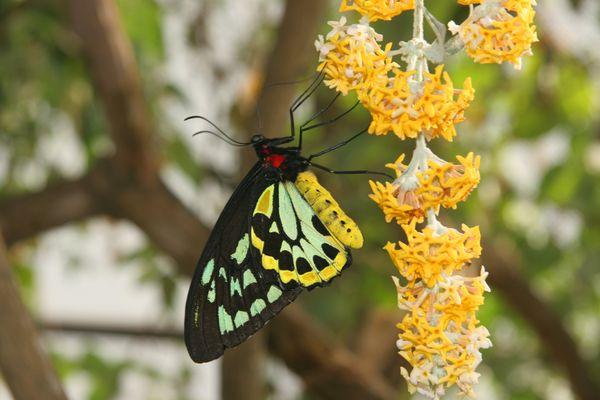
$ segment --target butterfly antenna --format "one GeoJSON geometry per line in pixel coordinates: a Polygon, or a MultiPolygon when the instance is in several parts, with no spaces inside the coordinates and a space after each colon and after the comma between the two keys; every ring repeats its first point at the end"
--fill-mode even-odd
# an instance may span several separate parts
{"type": "Polygon", "coordinates": [[[198,135],[206,133],[214,136],[220,139],[230,145],[238,147],[242,147],[250,145],[252,143],[241,144],[243,143],[233,142],[228,140],[215,132],[208,130],[203,130],[193,134],[192,136],[198,136],[198,135]]]}
{"type": "Polygon", "coordinates": [[[191,117],[187,117],[184,121],[186,121],[194,119],[200,119],[208,123],[216,129],[222,135],[230,141],[239,145],[247,145],[251,143],[247,143],[241,142],[235,139],[226,133],[214,123],[207,118],[202,116],[189,116],[191,117]]]}

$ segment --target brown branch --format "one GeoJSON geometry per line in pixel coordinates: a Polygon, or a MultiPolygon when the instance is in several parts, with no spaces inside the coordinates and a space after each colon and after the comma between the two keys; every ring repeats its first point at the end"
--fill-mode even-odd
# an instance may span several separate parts
{"type": "Polygon", "coordinates": [[[151,126],[150,113],[145,103],[140,81],[139,71],[130,42],[124,33],[115,1],[99,0],[68,0],[68,9],[74,30],[81,40],[82,48],[88,60],[95,85],[100,97],[109,123],[110,133],[116,148],[116,158],[123,168],[144,178],[152,177],[156,169],[157,159],[153,151],[152,141],[154,137],[151,126]]]}
{"type": "Polygon", "coordinates": [[[157,247],[170,256],[176,263],[181,273],[189,276],[193,274],[199,254],[208,238],[209,231],[199,220],[162,182],[157,181],[152,184],[144,184],[134,181],[123,184],[118,191],[113,189],[106,194],[112,193],[112,201],[111,212],[113,216],[129,220],[137,225],[157,247]]]}
{"type": "Polygon", "coordinates": [[[46,332],[69,333],[77,334],[94,335],[123,336],[145,339],[158,339],[183,341],[183,332],[179,330],[171,328],[158,328],[151,326],[144,327],[119,325],[101,324],[89,324],[69,322],[51,321],[44,321],[37,324],[38,328],[46,332]]]}
{"type": "Polygon", "coordinates": [[[267,356],[264,331],[259,331],[241,345],[225,352],[222,358],[221,371],[221,380],[222,400],[235,400],[239,399],[250,400],[261,400],[267,398],[267,392],[265,372],[265,363],[267,356]]]}
{"type": "MultiPolygon", "coordinates": [[[[266,332],[270,349],[304,379],[307,389],[325,399],[335,399],[339,398],[367,400],[374,399],[396,399],[394,390],[382,380],[378,374],[361,366],[363,362],[344,348],[315,324],[313,320],[296,306],[291,305],[277,318],[273,320],[266,332]]],[[[138,327],[119,325],[102,325],[46,321],[38,324],[40,328],[47,332],[53,332],[95,335],[125,336],[146,339],[182,340],[183,334],[180,330],[169,328],[159,329],[152,327],[138,327]]],[[[248,387],[239,387],[230,392],[235,393],[241,398],[247,399],[248,387]]],[[[257,370],[246,370],[247,374],[256,376],[257,370]]],[[[240,366],[231,365],[236,368],[240,366]]]]}
{"type": "Polygon", "coordinates": [[[34,324],[30,317],[27,309],[20,297],[19,289],[13,279],[4,249],[4,244],[0,237],[0,370],[9,389],[15,399],[48,400],[67,400],[59,380],[49,359],[43,350],[34,324]]]}
{"type": "Polygon", "coordinates": [[[50,229],[98,215],[108,215],[129,220],[138,226],[161,250],[170,255],[186,274],[191,275],[194,269],[198,254],[208,236],[208,230],[166,187],[159,179],[142,182],[123,172],[121,167],[111,158],[99,162],[91,171],[79,179],[53,184],[38,192],[16,196],[0,201],[0,227],[5,234],[9,245],[34,236],[50,229]]]}
{"type": "Polygon", "coordinates": [[[0,228],[6,239],[6,243],[10,246],[20,241],[54,228],[100,214],[102,210],[100,205],[92,191],[93,182],[98,179],[102,172],[100,168],[96,168],[77,180],[59,182],[51,185],[38,192],[21,195],[0,200],[0,228]]]}
{"type": "Polygon", "coordinates": [[[399,387],[402,392],[406,392],[406,383],[399,373],[399,369],[401,366],[410,370],[410,366],[407,361],[398,354],[398,350],[396,346],[396,340],[399,332],[396,324],[400,322],[405,314],[406,311],[381,309],[372,309],[367,312],[353,341],[354,346],[352,347],[357,356],[361,359],[362,365],[372,371],[378,371],[388,382],[396,387],[399,387]]]}
{"type": "Polygon", "coordinates": [[[549,305],[536,294],[515,268],[511,267],[520,264],[513,251],[509,249],[500,249],[490,245],[484,252],[484,261],[490,272],[489,279],[491,287],[500,290],[505,300],[533,329],[549,354],[554,358],[557,366],[564,369],[573,391],[580,400],[592,400],[597,399],[600,388],[586,367],[586,363],[581,357],[574,341],[563,325],[561,318],[549,305]]]}
{"type": "Polygon", "coordinates": [[[316,394],[325,399],[373,400],[378,399],[397,399],[397,393],[376,373],[363,368],[361,360],[344,348],[334,339],[325,333],[298,307],[290,304],[279,317],[274,319],[270,325],[268,332],[268,341],[271,352],[284,361],[286,365],[302,378],[308,391],[316,394]]]}

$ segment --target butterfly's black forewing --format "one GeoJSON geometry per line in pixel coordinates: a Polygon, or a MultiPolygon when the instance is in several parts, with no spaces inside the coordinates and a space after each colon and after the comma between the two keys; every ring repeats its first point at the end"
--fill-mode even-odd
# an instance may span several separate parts
{"type": "Polygon", "coordinates": [[[196,362],[206,362],[220,357],[225,349],[238,345],[262,327],[285,306],[294,300],[302,289],[297,285],[283,285],[273,271],[267,271],[262,267],[260,255],[250,242],[252,212],[260,195],[273,182],[264,178],[260,165],[256,164],[243,180],[231,197],[220,216],[208,240],[196,268],[187,299],[185,318],[185,342],[191,358],[196,362]],[[276,297],[271,295],[277,293],[276,297]]]}

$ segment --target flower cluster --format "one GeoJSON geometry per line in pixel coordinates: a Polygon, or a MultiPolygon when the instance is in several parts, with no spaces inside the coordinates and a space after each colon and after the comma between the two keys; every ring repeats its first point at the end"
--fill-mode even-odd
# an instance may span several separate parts
{"type": "Polygon", "coordinates": [[[470,228],[463,224],[462,232],[440,226],[433,227],[428,226],[421,231],[416,229],[416,220],[403,227],[407,238],[406,242],[389,243],[384,247],[401,275],[411,282],[424,282],[427,287],[433,287],[447,279],[447,277],[469,265],[472,260],[479,257],[481,252],[479,227],[470,228]]]}
{"type": "Polygon", "coordinates": [[[363,104],[371,113],[373,120],[370,126],[369,132],[377,135],[383,135],[393,131],[400,139],[415,138],[423,132],[428,139],[440,137],[450,141],[456,136],[455,124],[464,121],[464,112],[474,98],[474,91],[468,78],[464,83],[464,88],[459,90],[455,89],[452,81],[442,64],[436,68],[434,73],[425,72],[422,81],[416,78],[416,70],[405,72],[396,67],[392,76],[388,76],[377,85],[373,85],[370,89],[359,92],[359,96],[363,104]]]}
{"type": "Polygon", "coordinates": [[[464,44],[468,55],[477,63],[496,63],[509,62],[515,65],[516,69],[521,69],[522,56],[531,54],[531,45],[538,40],[534,23],[535,12],[533,8],[535,0],[460,0],[459,3],[466,5],[478,5],[472,9],[469,16],[462,24],[458,25],[452,21],[448,25],[451,32],[458,35],[464,44]]]}
{"type": "Polygon", "coordinates": [[[414,8],[414,0],[343,0],[340,8],[340,12],[351,11],[351,10],[356,11],[368,18],[369,21],[373,22],[379,20],[389,20],[405,11],[410,10],[414,8]]]}
{"type": "Polygon", "coordinates": [[[449,163],[436,156],[427,148],[422,140],[417,144],[411,163],[407,166],[403,164],[404,155],[400,156],[395,163],[386,166],[395,171],[397,178],[392,182],[369,182],[372,190],[371,199],[376,202],[383,212],[387,222],[395,221],[399,224],[406,224],[412,221],[423,222],[427,210],[432,209],[439,213],[439,207],[448,208],[456,208],[458,203],[466,200],[469,195],[477,186],[480,180],[479,168],[480,164],[480,157],[470,153],[465,157],[457,156],[458,164],[449,163]]]}
{"type": "Polygon", "coordinates": [[[324,38],[321,34],[315,44],[319,54],[319,71],[323,71],[327,77],[326,84],[344,94],[352,90],[365,90],[385,76],[393,69],[395,63],[386,55],[391,47],[390,43],[384,50],[379,44],[382,40],[382,36],[375,32],[375,30],[364,23],[346,25],[347,19],[343,17],[338,21],[333,21],[328,24],[333,28],[324,38]]]}
{"type": "Polygon", "coordinates": [[[451,142],[457,133],[455,126],[465,119],[465,112],[475,97],[470,77],[457,90],[442,62],[461,42],[468,55],[479,63],[508,62],[520,66],[522,56],[530,53],[531,44],[537,40],[533,20],[533,0],[457,0],[461,4],[470,6],[470,16],[461,24],[447,24],[455,37],[452,44],[444,43],[445,25],[426,11],[425,0],[342,0],[341,11],[355,10],[363,16],[358,23],[346,26],[346,19],[331,23],[332,31],[317,41],[316,46],[320,54],[319,70],[325,72],[327,85],[344,94],[354,90],[359,100],[372,116],[369,132],[374,135],[386,135],[392,131],[399,139],[416,139],[415,149],[407,165],[403,154],[386,166],[395,172],[396,178],[381,182],[369,181],[373,193],[369,196],[381,208],[387,222],[397,222],[404,231],[406,239],[383,247],[406,282],[403,286],[395,277],[399,307],[404,312],[397,344],[400,354],[411,364],[411,370],[401,369],[402,376],[408,381],[410,392],[418,392],[432,399],[438,399],[454,384],[463,394],[471,396],[479,375],[474,371],[482,360],[480,350],[491,346],[487,329],[479,324],[475,314],[483,302],[483,293],[490,290],[485,281],[488,274],[483,267],[477,277],[464,276],[473,272],[470,267],[481,254],[479,227],[462,226],[462,231],[444,226],[437,220],[441,209],[455,209],[480,183],[480,157],[470,153],[465,156],[456,156],[456,162],[445,161],[429,150],[428,141],[440,138],[451,142]],[[368,22],[390,19],[409,9],[415,10],[413,37],[393,51],[390,44],[382,47],[383,37],[375,32],[368,22]],[[435,42],[427,42],[424,33],[425,16],[436,36],[435,42]],[[438,65],[431,72],[430,63],[438,65]]]}
{"type": "Polygon", "coordinates": [[[411,394],[417,392],[430,398],[439,398],[444,395],[447,388],[457,384],[461,394],[474,397],[472,386],[477,383],[479,375],[475,370],[482,360],[480,350],[491,347],[488,330],[479,324],[475,314],[484,301],[483,293],[491,291],[485,281],[488,274],[483,267],[477,277],[466,277],[458,275],[449,276],[433,288],[419,282],[412,286],[401,286],[398,279],[394,279],[398,293],[398,306],[407,313],[397,327],[401,330],[397,344],[401,354],[412,366],[411,372],[401,367],[401,374],[407,380],[411,394]]]}

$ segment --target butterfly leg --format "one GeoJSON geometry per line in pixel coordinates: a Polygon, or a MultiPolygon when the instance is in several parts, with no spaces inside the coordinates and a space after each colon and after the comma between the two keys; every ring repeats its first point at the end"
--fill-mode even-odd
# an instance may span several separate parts
{"type": "Polygon", "coordinates": [[[376,171],[364,170],[347,170],[343,171],[333,170],[328,167],[322,165],[309,162],[309,165],[318,169],[320,169],[333,174],[346,175],[361,175],[368,174],[385,176],[391,179],[395,179],[394,177],[386,173],[376,171]]]}
{"type": "Polygon", "coordinates": [[[344,141],[323,150],[317,153],[313,154],[308,157],[309,162],[314,158],[318,157],[336,150],[350,143],[365,133],[368,132],[368,128],[363,129],[363,130],[344,141]]]}
{"type": "Polygon", "coordinates": [[[299,148],[301,149],[302,145],[303,135],[304,133],[317,128],[328,125],[332,124],[343,118],[357,107],[359,103],[357,100],[353,106],[339,115],[329,120],[308,126],[306,126],[308,123],[313,121],[309,121],[301,126],[300,129],[299,148]]]}
{"type": "Polygon", "coordinates": [[[323,81],[326,76],[322,70],[317,77],[305,91],[301,93],[298,97],[292,104],[289,110],[291,127],[290,125],[291,132],[290,137],[295,138],[295,121],[294,114],[301,105],[312,96],[323,81]]]}
{"type": "Polygon", "coordinates": [[[324,108],[320,110],[309,118],[309,119],[300,126],[301,130],[303,129],[309,124],[315,120],[324,113],[330,109],[340,96],[341,94],[339,91],[330,102],[324,108]]]}

